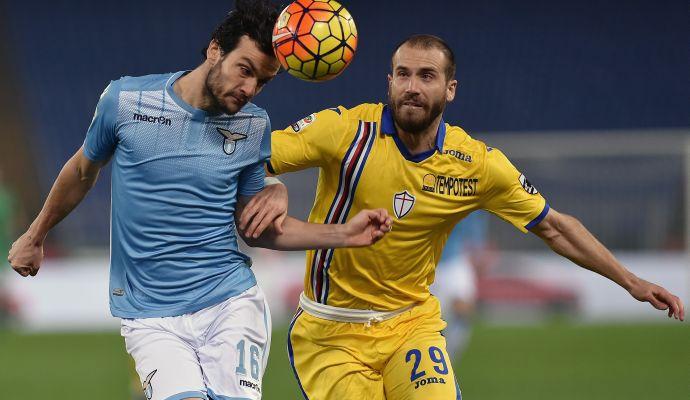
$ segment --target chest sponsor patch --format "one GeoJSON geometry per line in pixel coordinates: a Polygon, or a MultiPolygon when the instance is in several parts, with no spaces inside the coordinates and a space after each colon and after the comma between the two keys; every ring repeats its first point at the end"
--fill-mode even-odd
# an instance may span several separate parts
{"type": "Polygon", "coordinates": [[[524,175],[525,174],[521,174],[519,177],[519,181],[521,185],[525,191],[532,195],[535,195],[539,193],[535,187],[530,183],[524,175]]]}
{"type": "Polygon", "coordinates": [[[316,117],[316,114],[312,114],[302,119],[291,125],[291,128],[297,133],[299,132],[315,121],[316,117]]]}
{"type": "Polygon", "coordinates": [[[477,195],[479,178],[463,178],[446,176],[442,175],[426,174],[422,180],[422,190],[427,192],[440,194],[449,196],[462,197],[467,197],[477,195]]]}

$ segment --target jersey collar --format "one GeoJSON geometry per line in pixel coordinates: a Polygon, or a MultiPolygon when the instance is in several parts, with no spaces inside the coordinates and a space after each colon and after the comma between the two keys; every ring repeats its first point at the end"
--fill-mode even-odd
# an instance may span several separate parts
{"type": "Polygon", "coordinates": [[[382,112],[381,131],[384,135],[392,136],[400,152],[407,160],[415,162],[420,162],[425,160],[431,156],[437,151],[442,154],[443,147],[446,131],[445,123],[442,117],[436,135],[436,143],[435,148],[415,155],[411,154],[398,135],[394,122],[391,108],[387,105],[385,105],[382,112]]]}

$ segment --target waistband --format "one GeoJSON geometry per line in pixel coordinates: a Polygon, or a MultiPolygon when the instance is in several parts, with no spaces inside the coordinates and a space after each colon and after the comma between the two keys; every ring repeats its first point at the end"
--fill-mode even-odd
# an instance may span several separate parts
{"type": "Polygon", "coordinates": [[[415,306],[415,304],[399,309],[390,311],[381,311],[341,308],[318,303],[310,299],[302,292],[300,295],[299,305],[304,311],[313,316],[331,321],[357,323],[365,323],[370,326],[373,323],[378,323],[390,319],[399,315],[415,306]]]}

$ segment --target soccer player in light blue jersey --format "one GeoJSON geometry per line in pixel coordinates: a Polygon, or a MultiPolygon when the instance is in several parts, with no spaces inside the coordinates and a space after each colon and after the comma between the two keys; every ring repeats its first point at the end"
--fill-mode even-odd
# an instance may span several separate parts
{"type": "MultiPolygon", "coordinates": [[[[251,260],[238,250],[234,218],[255,194],[264,189],[264,164],[270,156],[270,121],[264,110],[249,102],[277,73],[279,65],[271,49],[271,30],[279,12],[266,1],[237,1],[234,9],[214,32],[203,63],[192,71],[139,77],[125,77],[111,82],[102,94],[83,145],[62,169],[38,217],[13,245],[8,260],[21,276],[37,275],[43,256],[43,243],[48,231],[78,205],[96,181],[100,169],[112,159],[110,308],[113,315],[122,319],[122,332],[128,352],[132,355],[147,398],[156,400],[201,399],[260,399],[261,381],[268,356],[271,328],[268,308],[251,270],[251,260]]],[[[390,229],[390,220],[385,210],[365,210],[343,225],[308,224],[283,215],[284,208],[277,205],[264,207],[246,226],[248,243],[278,249],[326,248],[371,245],[390,229]],[[271,224],[272,228],[258,237],[250,233],[271,224]]],[[[273,189],[280,195],[285,189],[273,189]]]]}

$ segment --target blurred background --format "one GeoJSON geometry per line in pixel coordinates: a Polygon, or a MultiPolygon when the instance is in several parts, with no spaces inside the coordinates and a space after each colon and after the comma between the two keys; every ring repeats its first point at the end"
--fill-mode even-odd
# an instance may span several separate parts
{"type": "MultiPolygon", "coordinates": [[[[418,32],[442,36],[456,52],[459,85],[456,100],[446,109],[445,120],[492,146],[501,148],[556,209],[576,216],[636,274],[664,286],[690,304],[690,13],[686,0],[628,1],[571,0],[363,1],[343,1],[356,20],[360,39],[355,60],[338,79],[313,85],[281,74],[254,101],[270,114],[274,128],[286,126],[313,112],[338,105],[349,107],[364,102],[385,102],[391,51],[403,38],[418,32]]],[[[473,234],[454,241],[444,256],[446,265],[466,264],[462,284],[438,289],[450,298],[444,306],[465,318],[454,363],[466,399],[622,399],[626,398],[686,399],[690,398],[690,330],[687,323],[669,322],[664,314],[632,299],[623,289],[550,253],[537,237],[524,235],[496,217],[480,214],[459,229],[473,234]]],[[[0,253],[5,254],[10,245],[35,217],[63,163],[81,146],[99,96],[110,79],[196,68],[212,31],[232,5],[233,1],[0,1],[0,253]]],[[[84,202],[47,237],[45,263],[38,277],[21,279],[0,260],[0,398],[49,399],[133,399],[139,392],[116,320],[110,316],[107,306],[110,181],[108,169],[84,202]]],[[[303,254],[253,251],[254,269],[272,307],[275,329],[270,364],[263,383],[265,399],[300,399],[285,353],[285,329],[302,288],[303,254]]],[[[304,219],[312,204],[316,171],[287,175],[291,214],[304,219]]]]}

